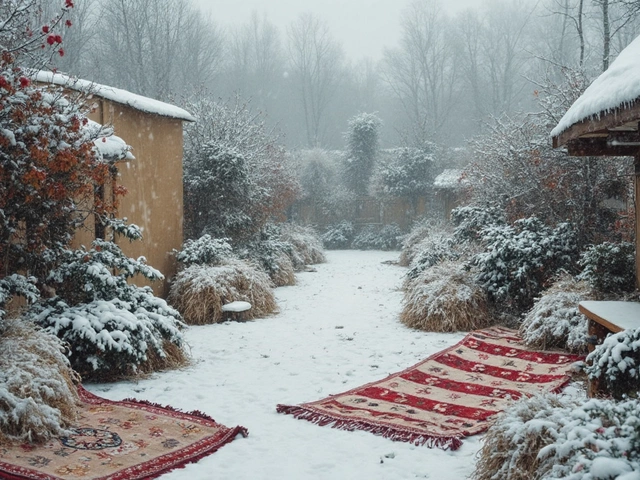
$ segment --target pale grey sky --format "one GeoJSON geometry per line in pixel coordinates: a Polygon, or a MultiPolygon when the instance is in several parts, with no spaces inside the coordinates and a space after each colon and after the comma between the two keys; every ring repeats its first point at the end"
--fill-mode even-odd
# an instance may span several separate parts
{"type": "MultiPolygon", "coordinates": [[[[302,12],[313,12],[328,22],[335,38],[343,43],[345,52],[350,59],[355,60],[367,56],[376,60],[381,58],[384,47],[394,46],[398,41],[400,32],[399,23],[401,13],[410,0],[195,0],[205,9],[210,11],[217,23],[223,26],[243,24],[248,21],[252,12],[266,13],[269,20],[283,30],[302,12]]],[[[454,13],[464,8],[477,5],[481,0],[445,0],[441,2],[445,10],[454,13]]]]}

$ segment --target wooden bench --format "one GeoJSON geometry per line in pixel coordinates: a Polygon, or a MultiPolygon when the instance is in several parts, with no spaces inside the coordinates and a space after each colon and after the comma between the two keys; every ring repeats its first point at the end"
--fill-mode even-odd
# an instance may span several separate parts
{"type": "MultiPolygon", "coordinates": [[[[640,303],[635,302],[613,301],[584,301],[579,303],[579,311],[585,315],[588,319],[588,334],[592,341],[589,345],[589,352],[593,351],[596,345],[600,345],[609,334],[640,327],[640,303]]],[[[588,393],[590,397],[595,396],[603,390],[598,387],[597,382],[590,381],[588,393]]]]}

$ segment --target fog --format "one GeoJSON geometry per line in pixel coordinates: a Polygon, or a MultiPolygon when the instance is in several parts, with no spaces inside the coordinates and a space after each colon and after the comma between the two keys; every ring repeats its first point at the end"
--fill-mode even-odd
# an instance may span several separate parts
{"type": "MultiPolygon", "coordinates": [[[[250,17],[253,12],[264,15],[278,27],[284,29],[302,13],[311,12],[326,20],[336,38],[342,43],[347,56],[353,60],[366,57],[378,60],[382,58],[384,48],[396,46],[401,36],[400,19],[401,13],[411,0],[318,0],[314,1],[286,0],[197,0],[197,4],[205,11],[209,11],[215,21],[227,26],[232,26],[250,17]]],[[[480,2],[476,0],[454,0],[443,3],[442,8],[450,14],[454,14],[464,9],[477,7],[480,2]]]]}

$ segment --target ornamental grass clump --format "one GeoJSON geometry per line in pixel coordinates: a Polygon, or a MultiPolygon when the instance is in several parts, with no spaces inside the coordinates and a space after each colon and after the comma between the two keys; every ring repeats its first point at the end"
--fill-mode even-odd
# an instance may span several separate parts
{"type": "Polygon", "coordinates": [[[443,222],[430,219],[428,219],[416,224],[411,230],[410,233],[403,238],[402,243],[402,248],[399,260],[399,265],[406,267],[410,266],[418,255],[426,249],[428,249],[433,237],[439,238],[452,236],[446,230],[443,222]]]}
{"type": "Polygon", "coordinates": [[[520,334],[527,348],[544,350],[557,348],[576,353],[585,353],[587,349],[587,321],[583,314],[579,312],[578,306],[581,301],[593,299],[593,294],[587,282],[577,280],[570,276],[563,276],[558,280],[537,299],[532,309],[527,312],[520,327],[520,334]]]}
{"type": "Polygon", "coordinates": [[[317,233],[313,228],[288,223],[280,225],[280,239],[293,247],[291,253],[293,264],[296,270],[301,270],[307,265],[312,265],[326,262],[322,241],[317,233]]]}
{"type": "Polygon", "coordinates": [[[79,377],[71,368],[69,361],[63,352],[64,346],[58,338],[37,329],[26,321],[13,319],[5,322],[0,333],[0,444],[8,442],[28,442],[39,443],[61,434],[76,421],[78,397],[76,386],[79,382],[79,377]]]}
{"type": "Polygon", "coordinates": [[[404,307],[400,317],[402,322],[409,327],[432,332],[446,332],[469,331],[490,326],[493,322],[485,293],[475,282],[472,275],[466,270],[462,264],[453,262],[444,262],[423,271],[415,279],[408,281],[405,285],[404,307]]]}
{"type": "Polygon", "coordinates": [[[179,310],[187,324],[194,325],[201,325],[219,323],[226,320],[227,316],[222,310],[223,305],[236,301],[244,301],[250,303],[253,308],[243,313],[242,319],[249,320],[265,316],[277,312],[276,302],[272,289],[274,285],[266,273],[246,262],[239,260],[227,260],[222,265],[213,267],[194,265],[179,272],[174,279],[169,296],[169,302],[179,310]]]}

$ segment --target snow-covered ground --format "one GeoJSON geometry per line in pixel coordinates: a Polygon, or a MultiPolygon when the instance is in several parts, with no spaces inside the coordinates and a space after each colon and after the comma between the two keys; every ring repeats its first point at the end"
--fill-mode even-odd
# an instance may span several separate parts
{"type": "Polygon", "coordinates": [[[478,437],[466,438],[460,450],[453,452],[390,441],[366,432],[349,432],[323,427],[276,412],[276,404],[293,404],[320,399],[381,378],[410,366],[461,339],[463,335],[423,333],[406,328],[398,321],[402,296],[400,287],[405,269],[382,262],[397,260],[397,253],[379,252],[328,252],[328,263],[316,266],[317,271],[298,274],[298,285],[276,289],[281,312],[277,315],[247,323],[230,323],[190,328],[186,333],[193,358],[193,365],[182,370],[158,374],[141,381],[86,385],[89,390],[101,396],[116,400],[133,397],[172,406],[185,411],[200,410],[227,426],[242,425],[249,429],[250,437],[238,439],[211,456],[162,476],[162,480],[291,480],[321,479],[326,480],[405,480],[409,479],[462,480],[473,472],[474,458],[481,445],[478,437]]]}

